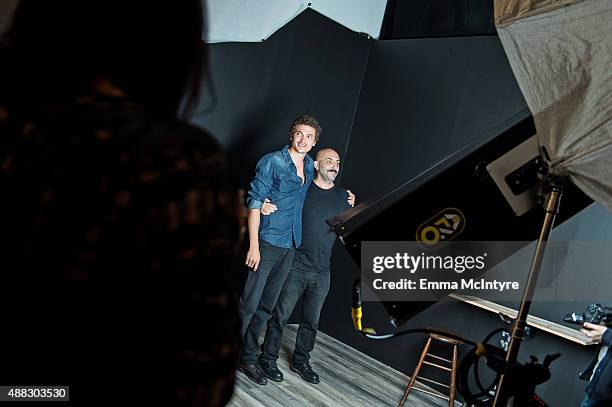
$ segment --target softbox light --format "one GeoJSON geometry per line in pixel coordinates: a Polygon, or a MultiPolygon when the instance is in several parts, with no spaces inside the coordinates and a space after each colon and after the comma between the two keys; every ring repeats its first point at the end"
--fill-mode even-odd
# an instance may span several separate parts
{"type": "Polygon", "coordinates": [[[540,145],[544,147],[549,157],[550,171],[555,175],[568,176],[575,185],[597,202],[612,212],[612,2],[604,0],[495,0],[495,19],[498,33],[514,74],[534,119],[540,145]]]}

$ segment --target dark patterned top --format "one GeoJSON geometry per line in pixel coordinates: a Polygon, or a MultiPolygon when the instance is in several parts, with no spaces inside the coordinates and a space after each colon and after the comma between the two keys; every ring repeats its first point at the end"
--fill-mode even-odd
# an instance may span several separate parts
{"type": "Polygon", "coordinates": [[[0,383],[71,385],[71,400],[112,405],[121,399],[144,405],[153,402],[168,405],[224,405],[232,393],[239,344],[237,310],[238,286],[229,266],[239,237],[239,199],[230,180],[226,158],[209,134],[172,119],[152,117],[138,106],[122,98],[91,95],[69,106],[56,107],[27,120],[19,119],[8,109],[0,109],[0,231],[3,243],[0,284],[2,315],[14,328],[2,327],[10,341],[0,349],[0,383]]]}

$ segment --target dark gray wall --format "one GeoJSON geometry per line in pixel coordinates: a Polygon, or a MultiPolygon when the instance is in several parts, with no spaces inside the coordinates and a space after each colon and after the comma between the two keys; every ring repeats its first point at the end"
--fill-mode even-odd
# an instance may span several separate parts
{"type": "MultiPolygon", "coordinates": [[[[345,163],[339,183],[356,191],[359,200],[373,199],[388,192],[478,136],[491,133],[500,122],[526,114],[525,105],[497,37],[472,37],[372,42],[309,10],[262,44],[215,44],[210,46],[211,66],[217,92],[216,109],[197,117],[196,123],[210,129],[231,154],[238,179],[246,186],[259,156],[286,144],[288,126],[293,117],[303,112],[317,115],[325,129],[319,146],[330,145],[340,150],[345,163]]],[[[321,318],[319,329],[403,372],[411,373],[424,341],[424,336],[408,336],[384,342],[367,341],[353,330],[350,314],[351,286],[358,271],[344,248],[336,245],[332,261],[332,285],[321,318]]],[[[592,350],[544,333],[540,333],[522,346],[521,359],[528,360],[528,354],[564,353],[553,366],[553,378],[539,388],[539,392],[551,406],[578,405],[585,385],[576,379],[578,371],[586,364],[592,350]]],[[[466,304],[442,301],[406,323],[406,327],[434,326],[453,330],[472,339],[481,339],[500,324],[496,316],[466,304]]],[[[597,239],[612,239],[612,217],[594,205],[565,226],[563,238],[575,238],[597,229],[597,239]]],[[[367,303],[365,309],[365,322],[382,332],[393,330],[380,303],[367,303]]],[[[544,311],[549,319],[565,313],[566,309],[555,311],[557,304],[546,304],[544,311]]],[[[598,277],[609,284],[610,278],[603,272],[598,277]]]]}

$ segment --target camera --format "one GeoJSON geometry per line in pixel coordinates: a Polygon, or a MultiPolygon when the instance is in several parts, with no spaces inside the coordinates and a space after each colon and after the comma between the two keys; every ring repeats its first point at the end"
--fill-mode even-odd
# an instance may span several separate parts
{"type": "Polygon", "coordinates": [[[586,322],[594,324],[599,324],[602,322],[607,326],[612,326],[612,308],[602,306],[601,304],[590,304],[586,309],[582,315],[575,313],[568,314],[563,318],[564,322],[570,323],[578,325],[582,325],[586,322]]]}

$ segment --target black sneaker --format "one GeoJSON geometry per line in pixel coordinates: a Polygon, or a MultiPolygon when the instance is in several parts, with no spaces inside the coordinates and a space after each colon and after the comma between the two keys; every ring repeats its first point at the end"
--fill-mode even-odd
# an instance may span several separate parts
{"type": "Polygon", "coordinates": [[[269,379],[276,382],[283,382],[283,374],[278,368],[274,361],[264,360],[258,360],[258,365],[263,374],[269,379]]]}
{"type": "Polygon", "coordinates": [[[252,381],[257,384],[261,385],[265,385],[268,383],[266,378],[260,369],[256,364],[241,364],[238,370],[242,372],[252,381]]]}
{"type": "Polygon", "coordinates": [[[319,383],[319,378],[318,374],[313,371],[309,363],[305,363],[298,365],[291,365],[290,370],[298,374],[305,380],[310,383],[315,384],[319,383]]]}

